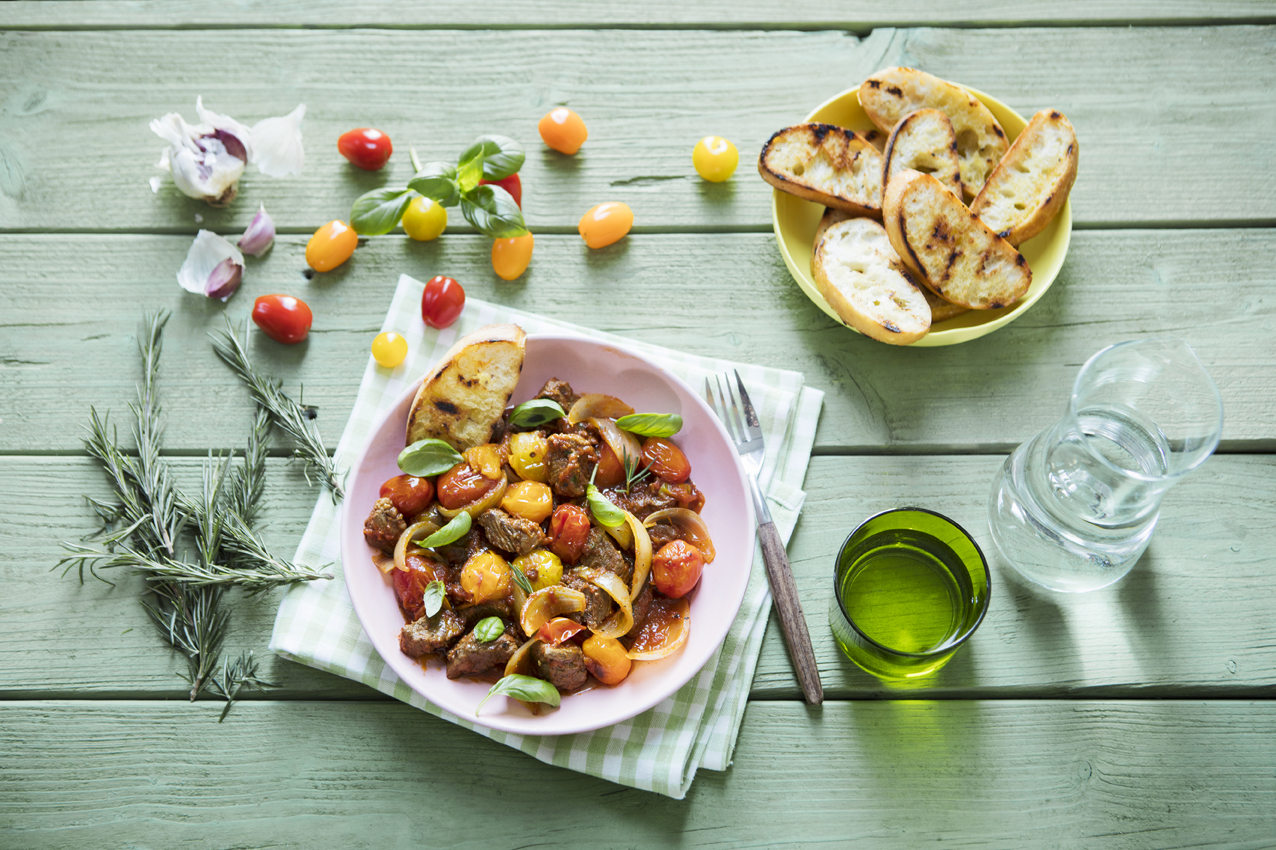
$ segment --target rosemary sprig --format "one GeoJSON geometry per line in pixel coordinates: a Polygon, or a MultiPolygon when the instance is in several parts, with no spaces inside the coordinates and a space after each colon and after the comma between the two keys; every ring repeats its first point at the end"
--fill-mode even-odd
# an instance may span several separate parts
{"type": "Polygon", "coordinates": [[[261,691],[278,687],[276,683],[261,679],[258,675],[258,662],[253,656],[252,650],[241,654],[233,665],[223,658],[221,675],[209,678],[210,687],[226,699],[226,703],[219,717],[219,723],[223,721],[231,709],[241,689],[261,691]]]}
{"type": "Polygon", "coordinates": [[[649,467],[638,470],[639,458],[632,455],[624,451],[622,460],[625,476],[625,490],[627,494],[631,492],[632,486],[640,482],[652,473],[649,467]]]}
{"type": "Polygon", "coordinates": [[[333,459],[328,455],[317,428],[306,407],[282,392],[278,383],[259,372],[251,363],[244,347],[227,317],[227,329],[214,336],[214,348],[219,357],[235,372],[248,387],[257,403],[267,411],[272,422],[286,432],[295,441],[294,456],[305,461],[308,471],[314,471],[332,495],[334,503],[344,497],[342,483],[344,475],[338,472],[333,459]]]}

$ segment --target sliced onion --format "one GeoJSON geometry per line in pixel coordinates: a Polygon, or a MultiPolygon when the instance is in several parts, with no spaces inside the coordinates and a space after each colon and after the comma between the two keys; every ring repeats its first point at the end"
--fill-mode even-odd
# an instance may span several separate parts
{"type": "Polygon", "coordinates": [[[623,466],[627,457],[632,459],[631,463],[636,464],[640,462],[642,454],[642,446],[634,435],[619,428],[613,420],[596,417],[590,417],[587,421],[597,429],[604,440],[623,466]]]}
{"type": "Polygon", "coordinates": [[[539,637],[532,637],[519,647],[509,660],[504,670],[503,677],[515,674],[536,675],[532,670],[532,662],[530,656],[531,650],[535,644],[540,642],[539,637]]]}
{"type": "Polygon", "coordinates": [[[440,528],[439,524],[432,520],[422,520],[407,527],[397,541],[394,554],[393,567],[404,572],[408,572],[405,559],[408,545],[417,539],[422,539],[440,528]]]}
{"type": "Polygon", "coordinates": [[[689,635],[689,604],[687,598],[669,599],[658,597],[652,600],[653,614],[659,609],[662,613],[657,617],[650,615],[636,636],[628,655],[631,660],[649,661],[664,658],[679,650],[687,642],[689,635]],[[660,638],[660,643],[648,646],[648,641],[660,638]],[[658,623],[664,625],[663,634],[654,626],[658,623]]]}
{"type": "Polygon", "coordinates": [[[707,525],[699,514],[686,508],[667,508],[652,513],[645,519],[645,524],[648,528],[663,519],[672,520],[689,542],[700,551],[706,564],[712,562],[716,554],[707,525]]]}
{"type": "Polygon", "coordinates": [[[634,568],[630,593],[631,602],[636,599],[649,575],[652,561],[652,546],[650,538],[645,526],[632,513],[626,512],[626,525],[632,532],[634,539],[634,568]]]}
{"type": "Polygon", "coordinates": [[[594,630],[595,634],[605,637],[617,638],[626,634],[632,629],[634,622],[629,590],[619,576],[609,571],[595,568],[577,569],[576,574],[589,581],[609,594],[619,607],[599,628],[594,630]]]}
{"type": "Polygon", "coordinates": [[[617,544],[622,550],[626,550],[632,547],[634,540],[633,534],[628,525],[623,523],[615,528],[607,526],[602,526],[603,530],[613,537],[617,544]]]}
{"type": "Polygon", "coordinates": [[[462,512],[469,513],[472,519],[476,520],[482,514],[489,510],[498,506],[503,498],[508,486],[508,479],[503,476],[499,484],[476,502],[453,509],[446,509],[439,505],[439,512],[449,519],[454,518],[462,512]]]}
{"type": "Polygon", "coordinates": [[[388,575],[395,567],[395,563],[393,558],[380,551],[374,551],[372,555],[372,562],[384,575],[388,575]]]}
{"type": "Polygon", "coordinates": [[[528,597],[521,610],[520,623],[525,635],[534,636],[544,624],[554,617],[563,614],[583,611],[587,600],[583,592],[560,585],[554,585],[535,592],[528,597]]]}
{"type": "Polygon", "coordinates": [[[634,409],[618,398],[602,394],[587,394],[582,396],[572,405],[567,417],[570,424],[574,425],[591,417],[597,417],[613,419],[634,413],[634,409]]]}

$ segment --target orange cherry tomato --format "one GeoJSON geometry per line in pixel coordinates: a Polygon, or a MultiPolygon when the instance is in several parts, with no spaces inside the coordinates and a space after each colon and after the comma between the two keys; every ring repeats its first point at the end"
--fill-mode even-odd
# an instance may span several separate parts
{"type": "Polygon", "coordinates": [[[582,647],[586,669],[604,685],[614,685],[624,680],[631,670],[632,662],[624,646],[616,639],[594,634],[585,640],[582,647]]]}
{"type": "Polygon", "coordinates": [[[642,458],[644,465],[650,469],[652,474],[666,482],[679,483],[687,480],[691,471],[690,463],[683,452],[674,444],[663,438],[651,437],[644,442],[642,448],[642,458]]]}
{"type": "Polygon", "coordinates": [[[558,507],[554,512],[551,519],[550,540],[550,550],[566,563],[574,564],[579,559],[586,545],[591,524],[589,515],[582,507],[566,504],[558,507]]]}
{"type": "Polygon", "coordinates": [[[621,485],[625,480],[624,466],[610,446],[604,443],[601,448],[599,461],[594,483],[600,488],[615,487],[621,485]]]}
{"type": "Polygon", "coordinates": [[[437,478],[437,497],[440,504],[448,510],[454,510],[477,501],[497,486],[499,482],[486,477],[463,461],[437,478]]]}
{"type": "Polygon", "coordinates": [[[494,271],[502,280],[511,281],[522,275],[529,265],[532,255],[534,239],[532,233],[523,236],[496,240],[492,243],[491,258],[494,271]]]}
{"type": "Polygon", "coordinates": [[[373,171],[378,170],[384,166],[392,154],[392,146],[390,138],[379,130],[372,128],[357,128],[340,135],[338,142],[338,148],[343,157],[361,169],[373,171]]]}
{"type": "Polygon", "coordinates": [[[537,637],[545,643],[552,646],[556,646],[576,635],[586,630],[586,626],[564,617],[558,617],[547,622],[540,628],[537,637]]]}
{"type": "Polygon", "coordinates": [[[390,499],[396,509],[406,518],[420,513],[428,507],[434,496],[434,488],[429,479],[403,474],[387,480],[380,488],[379,497],[390,499]]]}
{"type": "Polygon", "coordinates": [[[251,316],[255,324],[268,336],[280,343],[291,344],[301,342],[307,337],[313,318],[310,308],[301,300],[289,295],[272,294],[258,297],[255,301],[251,316]]]}
{"type": "Polygon", "coordinates": [[[543,117],[538,124],[538,130],[545,144],[553,149],[565,154],[574,155],[587,139],[588,133],[585,124],[578,114],[564,106],[552,110],[543,117]]]}
{"type": "Polygon", "coordinates": [[[653,557],[651,575],[656,589],[670,598],[680,598],[693,589],[699,581],[704,565],[703,555],[695,546],[680,540],[675,540],[662,547],[653,557]]]}
{"type": "Polygon", "coordinates": [[[358,244],[358,237],[354,230],[341,220],[334,220],[319,228],[308,242],[305,254],[307,264],[316,271],[325,272],[337,267],[350,258],[358,244]]]}
{"type": "Polygon", "coordinates": [[[607,202],[591,208],[580,220],[578,228],[580,234],[589,248],[596,249],[612,244],[627,235],[633,225],[633,212],[627,205],[621,202],[607,202]]]}

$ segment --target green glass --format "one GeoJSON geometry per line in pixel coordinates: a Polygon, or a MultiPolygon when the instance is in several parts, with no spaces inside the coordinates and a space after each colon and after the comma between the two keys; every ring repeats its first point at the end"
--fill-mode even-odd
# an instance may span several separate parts
{"type": "Polygon", "coordinates": [[[942,667],[973,633],[985,615],[989,603],[990,573],[981,549],[964,529],[944,516],[921,508],[902,508],[876,514],[853,531],[842,546],[835,565],[835,593],[830,609],[830,623],[837,643],[851,660],[872,674],[889,679],[909,679],[930,674],[942,667]]]}

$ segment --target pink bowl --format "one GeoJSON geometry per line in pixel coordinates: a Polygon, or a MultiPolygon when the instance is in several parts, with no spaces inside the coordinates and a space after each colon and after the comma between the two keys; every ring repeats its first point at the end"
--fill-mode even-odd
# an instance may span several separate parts
{"type": "Polygon", "coordinates": [[[363,522],[384,481],[400,473],[395,459],[403,447],[406,417],[417,386],[406,392],[375,428],[352,468],[341,516],[343,565],[348,591],[361,624],[379,654],[399,677],[431,703],[479,725],[520,734],[555,735],[583,732],[618,723],[655,706],[689,681],[706,663],[722,643],[739,610],[749,578],[755,544],[755,519],[749,487],[731,439],[701,397],[674,375],[633,352],[585,338],[561,335],[528,335],[523,373],[511,403],[526,401],[551,377],[568,381],[578,393],[600,392],[619,396],[638,411],[679,413],[684,426],[675,439],[692,462],[692,479],[707,498],[702,514],[711,532],[717,553],[690,602],[690,638],[679,654],[659,661],[638,663],[623,683],[564,697],[561,706],[533,716],[520,702],[502,697],[492,698],[476,718],[475,709],[490,687],[489,683],[447,679],[441,663],[431,662],[427,670],[400,652],[397,638],[404,622],[389,579],[372,564],[372,551],[362,537],[363,522]]]}

